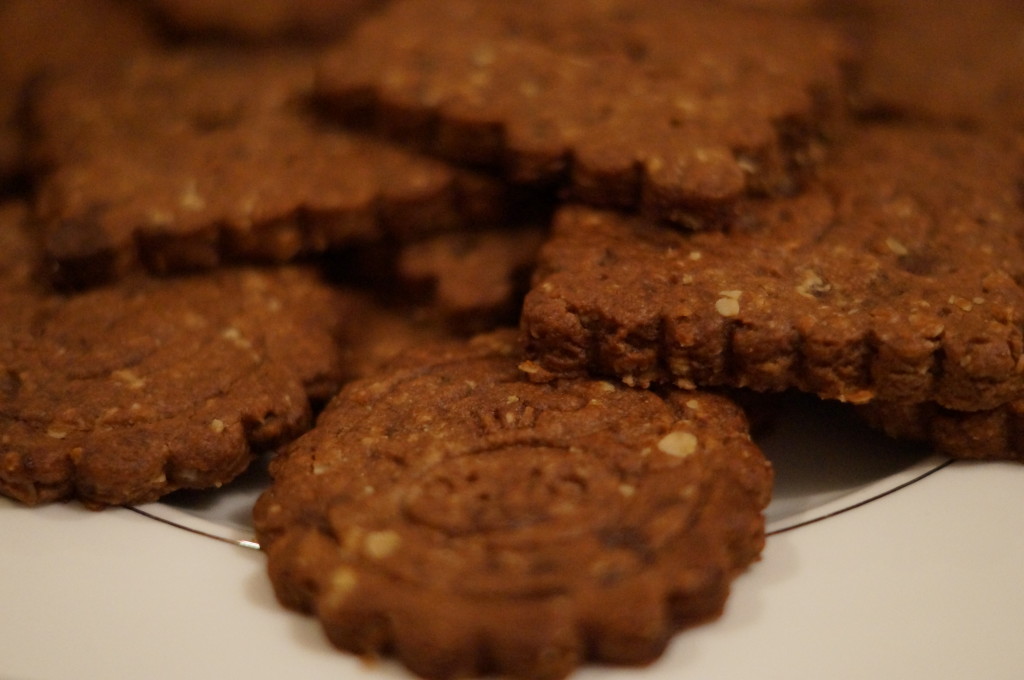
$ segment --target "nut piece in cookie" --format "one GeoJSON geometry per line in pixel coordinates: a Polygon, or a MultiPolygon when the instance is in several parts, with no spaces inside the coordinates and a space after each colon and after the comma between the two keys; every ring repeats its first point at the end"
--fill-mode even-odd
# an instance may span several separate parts
{"type": "Polygon", "coordinates": [[[312,84],[312,63],[307,53],[283,49],[270,52],[187,51],[171,55],[157,53],[138,57],[115,69],[102,69],[49,83],[35,100],[31,113],[39,135],[33,152],[47,170],[40,182],[39,209],[46,221],[47,247],[65,279],[86,284],[118,276],[140,264],[156,272],[210,268],[224,261],[285,261],[302,254],[366,239],[426,232],[503,218],[503,189],[498,183],[388,145],[324,125],[307,109],[305,98],[312,84]]]}
{"type": "Polygon", "coordinates": [[[763,510],[771,488],[771,468],[750,439],[741,410],[722,396],[672,389],[661,392],[636,390],[598,380],[569,380],[540,384],[526,380],[517,365],[523,360],[516,331],[503,331],[462,343],[428,346],[404,354],[387,371],[347,385],[322,413],[315,428],[295,442],[272,463],[273,486],[259,498],[254,514],[258,538],[268,556],[270,576],[282,604],[317,615],[332,643],[357,654],[393,654],[416,673],[433,679],[491,673],[523,678],[559,678],[586,660],[633,664],[654,660],[677,629],[717,616],[724,605],[731,580],[760,555],[764,538],[763,510]]]}
{"type": "Polygon", "coordinates": [[[681,3],[674,0],[475,2],[471,0],[398,0],[364,22],[324,58],[317,87],[321,100],[344,116],[371,117],[383,129],[456,161],[495,168],[517,182],[560,186],[572,199],[633,209],[700,228],[721,226],[736,199],[750,192],[790,192],[808,162],[817,131],[841,108],[841,65],[848,56],[843,42],[828,25],[807,17],[745,10],[710,3],[681,3]]]}
{"type": "Polygon", "coordinates": [[[553,236],[541,253],[536,280],[524,303],[523,321],[531,353],[536,354],[535,377],[593,371],[638,384],[729,385],[771,392],[791,388],[856,403],[878,400],[902,403],[932,401],[956,410],[990,409],[1024,394],[1024,292],[1019,283],[1024,275],[1024,214],[1019,201],[1020,153],[1004,140],[950,130],[884,126],[859,129],[822,165],[818,182],[798,197],[750,203],[732,233],[684,234],[651,222],[577,207],[566,207],[557,218],[553,236]]]}
{"type": "Polygon", "coordinates": [[[310,423],[310,397],[324,399],[336,390],[341,370],[333,326],[345,312],[344,299],[325,287],[313,271],[284,268],[280,271],[232,270],[177,280],[138,280],[121,287],[100,289],[69,298],[27,292],[0,294],[0,440],[0,492],[28,504],[75,498],[92,507],[150,501],[177,489],[219,487],[242,471],[256,453],[298,436],[310,423]]]}

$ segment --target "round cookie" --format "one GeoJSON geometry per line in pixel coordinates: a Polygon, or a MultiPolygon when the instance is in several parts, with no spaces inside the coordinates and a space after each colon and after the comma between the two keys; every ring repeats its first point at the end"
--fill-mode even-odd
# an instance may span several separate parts
{"type": "Polygon", "coordinates": [[[59,264],[58,273],[75,285],[115,278],[141,265],[157,272],[209,268],[226,261],[283,261],[343,244],[422,233],[505,218],[504,188],[497,182],[319,122],[304,100],[312,84],[313,66],[308,52],[282,48],[246,51],[193,50],[139,56],[114,69],[100,69],[47,83],[33,102],[31,115],[38,134],[32,152],[47,171],[39,182],[39,211],[45,221],[48,254],[59,264]]]}
{"type": "Polygon", "coordinates": [[[178,488],[218,487],[240,473],[257,453],[295,437],[310,424],[310,397],[325,399],[336,390],[342,371],[335,335],[346,310],[345,299],[324,285],[312,270],[290,269],[277,271],[227,270],[206,276],[174,280],[136,280],[122,287],[100,289],[69,298],[26,292],[0,293],[0,440],[0,493],[29,504],[77,498],[90,507],[151,501],[178,488]]]}
{"type": "Polygon", "coordinates": [[[735,200],[746,193],[791,191],[803,172],[818,133],[840,110],[846,47],[829,25],[808,17],[697,2],[604,0],[499,3],[468,0],[398,0],[368,19],[323,58],[317,89],[321,100],[344,116],[371,116],[378,127],[456,161],[495,168],[516,182],[557,186],[575,200],[636,209],[698,228],[722,226],[735,200]]]}
{"type": "Polygon", "coordinates": [[[940,128],[881,125],[855,128],[822,166],[816,183],[798,197],[751,202],[730,233],[684,234],[649,221],[576,207],[564,208],[541,255],[533,287],[524,302],[523,318],[536,377],[594,371],[640,385],[672,381],[684,386],[730,385],[772,392],[791,388],[852,402],[936,402],[947,408],[966,411],[992,408],[1024,394],[1024,253],[1020,236],[1024,229],[1019,190],[1021,153],[1012,140],[940,128]]]}
{"type": "Polygon", "coordinates": [[[750,439],[741,410],[723,397],[679,390],[643,391],[592,380],[531,384],[516,367],[521,359],[517,333],[509,331],[477,337],[467,343],[427,346],[405,354],[386,371],[346,386],[319,417],[316,427],[291,445],[272,464],[273,485],[258,500],[253,519],[280,602],[317,616],[334,645],[357,654],[391,654],[424,678],[447,678],[489,673],[526,678],[561,678],[584,660],[637,664],[654,660],[676,630],[720,613],[732,579],[758,557],[764,538],[763,510],[771,488],[770,467],[750,439]]]}

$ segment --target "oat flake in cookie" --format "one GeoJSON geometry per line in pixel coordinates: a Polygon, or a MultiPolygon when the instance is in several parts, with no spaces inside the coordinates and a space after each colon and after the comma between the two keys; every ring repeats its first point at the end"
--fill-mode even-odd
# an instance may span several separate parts
{"type": "Polygon", "coordinates": [[[133,281],[131,286],[99,289],[70,298],[27,292],[0,293],[0,473],[0,492],[27,504],[76,499],[92,507],[150,501],[179,488],[212,488],[230,481],[248,465],[256,453],[297,436],[310,424],[310,397],[326,398],[336,387],[339,358],[332,325],[345,309],[342,298],[325,288],[313,271],[289,269],[280,271],[230,270],[189,279],[133,281]]]}
{"type": "Polygon", "coordinates": [[[1019,200],[1020,153],[1011,141],[940,129],[883,126],[859,129],[823,164],[817,184],[798,197],[751,203],[733,232],[686,235],[645,220],[575,207],[565,208],[557,218],[553,236],[541,254],[536,281],[524,304],[524,325],[535,360],[534,375],[598,372],[639,384],[674,382],[683,385],[734,385],[769,391],[792,388],[857,403],[878,400],[905,404],[932,401],[956,410],[990,409],[1024,394],[1024,292],[1018,283],[1024,275],[1024,217],[1019,200]]]}
{"type": "Polygon", "coordinates": [[[562,186],[571,197],[598,204],[634,208],[697,228],[722,226],[735,199],[749,192],[789,191],[802,173],[818,131],[840,108],[845,47],[830,26],[807,17],[738,9],[706,2],[599,0],[476,2],[471,0],[398,0],[366,21],[322,61],[318,94],[345,117],[369,114],[377,126],[456,161],[498,168],[514,181],[562,186]]]}
{"type": "Polygon", "coordinates": [[[657,658],[676,629],[715,617],[722,609],[732,579],[759,555],[764,539],[763,515],[771,484],[770,468],[749,437],[740,408],[720,396],[679,390],[643,391],[587,379],[533,384],[516,368],[522,359],[515,331],[412,351],[381,374],[347,385],[321,416],[316,426],[272,463],[273,486],[260,497],[254,515],[258,538],[269,559],[269,573],[281,603],[317,616],[333,644],[355,653],[393,655],[422,677],[447,678],[489,673],[523,678],[559,678],[586,660],[639,665],[657,658]]]}
{"type": "Polygon", "coordinates": [[[304,106],[313,75],[309,53],[281,48],[273,51],[240,52],[195,50],[140,56],[115,69],[99,69],[46,84],[30,112],[39,135],[32,151],[46,171],[40,181],[39,210],[45,220],[48,253],[60,266],[59,273],[76,285],[116,278],[141,264],[155,272],[209,268],[226,261],[285,261],[307,253],[357,241],[433,231],[498,219],[504,214],[503,190],[498,183],[320,123],[304,106]]]}

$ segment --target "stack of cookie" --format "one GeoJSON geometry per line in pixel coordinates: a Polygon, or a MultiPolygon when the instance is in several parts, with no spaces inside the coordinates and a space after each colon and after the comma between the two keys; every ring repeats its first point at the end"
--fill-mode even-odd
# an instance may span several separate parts
{"type": "Polygon", "coordinates": [[[793,0],[342,1],[6,0],[0,14],[0,493],[30,505],[75,499],[92,508],[152,501],[176,490],[221,488],[260,456],[271,456],[272,483],[254,509],[254,525],[280,602],[318,617],[332,643],[356,654],[395,656],[418,674],[434,679],[489,674],[558,679],[586,660],[640,665],[657,657],[676,631],[720,614],[732,580],[761,553],[772,469],[751,438],[737,394],[800,391],[857,405],[867,422],[897,437],[922,440],[956,458],[1024,459],[1024,50],[1019,31],[1024,12],[1011,0],[917,2],[793,0]]]}

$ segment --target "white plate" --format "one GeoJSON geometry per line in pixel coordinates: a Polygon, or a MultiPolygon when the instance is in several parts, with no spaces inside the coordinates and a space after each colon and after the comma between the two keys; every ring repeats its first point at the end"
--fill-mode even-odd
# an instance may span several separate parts
{"type": "MultiPolygon", "coordinates": [[[[778,487],[768,517],[771,532],[762,561],[737,581],[722,619],[678,635],[663,658],[646,669],[585,667],[572,680],[685,680],[689,678],[853,678],[1017,679],[1024,668],[1024,647],[1018,641],[1024,622],[1024,588],[1019,583],[1024,551],[1024,465],[946,463],[941,457],[893,446],[853,425],[833,408],[808,416],[803,405],[782,415],[783,428],[762,440],[776,466],[778,487]]],[[[227,495],[183,495],[138,509],[162,521],[125,508],[93,513],[73,504],[27,509],[0,498],[0,677],[5,680],[239,678],[295,678],[357,680],[411,677],[396,664],[381,661],[371,666],[331,649],[314,621],[279,608],[265,577],[263,555],[247,544],[247,507],[264,482],[258,469],[227,495]]]]}

